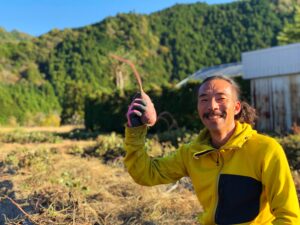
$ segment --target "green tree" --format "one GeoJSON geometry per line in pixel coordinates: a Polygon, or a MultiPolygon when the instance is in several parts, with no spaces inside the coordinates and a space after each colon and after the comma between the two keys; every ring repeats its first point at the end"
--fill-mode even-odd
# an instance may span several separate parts
{"type": "Polygon", "coordinates": [[[300,42],[300,6],[296,6],[295,8],[295,12],[293,22],[291,23],[287,23],[283,29],[279,34],[278,36],[278,40],[281,45],[298,42],[300,42]]]}
{"type": "Polygon", "coordinates": [[[30,63],[26,69],[21,73],[22,77],[28,81],[29,82],[38,85],[43,83],[44,81],[43,77],[39,70],[38,69],[36,64],[30,63]]]}
{"type": "MultiPolygon", "coordinates": [[[[292,14],[288,12],[276,11],[271,0],[248,0],[246,1],[237,1],[227,4],[209,5],[205,3],[187,4],[178,4],[173,7],[148,15],[142,15],[133,13],[123,14],[107,18],[100,22],[77,29],[53,30],[48,33],[38,37],[24,38],[12,38],[10,34],[0,27],[0,81],[4,84],[11,84],[17,88],[21,83],[34,84],[29,90],[36,90],[27,97],[37,104],[28,104],[25,100],[26,95],[18,92],[18,100],[21,106],[37,109],[40,103],[49,103],[38,98],[39,88],[49,81],[63,111],[63,122],[69,122],[83,117],[83,107],[86,94],[97,93],[112,95],[117,87],[125,92],[136,89],[136,83],[131,68],[112,59],[109,55],[116,54],[125,57],[134,63],[142,78],[144,88],[147,92],[165,85],[172,85],[198,70],[210,66],[239,61],[242,52],[278,45],[277,38],[278,32],[282,30],[284,21],[292,18],[292,14]]],[[[8,110],[14,99],[8,98],[13,92],[5,86],[5,91],[0,100],[8,110]]],[[[12,114],[13,110],[6,111],[12,114]]],[[[22,118],[22,112],[18,118],[22,118]]]]}
{"type": "Polygon", "coordinates": [[[85,98],[89,89],[90,89],[89,86],[80,82],[69,81],[66,85],[65,88],[65,92],[62,105],[63,109],[61,117],[63,123],[72,124],[81,124],[83,123],[84,103],[85,98]]]}

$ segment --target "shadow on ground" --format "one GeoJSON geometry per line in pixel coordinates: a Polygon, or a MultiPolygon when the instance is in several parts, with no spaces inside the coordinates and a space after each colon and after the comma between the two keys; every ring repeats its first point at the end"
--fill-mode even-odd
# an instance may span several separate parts
{"type": "MultiPolygon", "coordinates": [[[[0,225],[9,224],[8,220],[13,220],[19,218],[24,218],[24,214],[19,210],[17,206],[12,203],[6,196],[7,196],[15,201],[18,205],[22,205],[22,209],[29,214],[33,212],[33,208],[26,204],[26,200],[22,199],[16,199],[16,198],[12,181],[6,180],[5,179],[0,181],[0,225]]],[[[0,163],[0,178],[8,175],[12,172],[10,171],[3,171],[3,165],[1,161],[0,163]]],[[[24,225],[31,225],[32,223],[28,221],[26,221],[21,224],[24,225]]]]}

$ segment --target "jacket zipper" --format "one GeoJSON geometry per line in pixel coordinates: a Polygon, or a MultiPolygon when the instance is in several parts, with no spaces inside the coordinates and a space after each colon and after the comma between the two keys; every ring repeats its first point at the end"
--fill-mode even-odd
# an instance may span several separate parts
{"type": "Polygon", "coordinates": [[[212,214],[213,218],[213,220],[211,220],[215,222],[216,216],[216,212],[218,204],[219,197],[218,192],[219,181],[222,168],[223,168],[224,162],[223,156],[221,154],[219,149],[217,152],[217,159],[216,163],[217,167],[219,167],[218,173],[217,176],[216,186],[215,193],[216,191],[215,198],[215,204],[214,213],[212,214]],[[220,162],[221,160],[221,164],[220,162]]]}
{"type": "Polygon", "coordinates": [[[216,165],[219,166],[220,153],[221,152],[217,151],[217,156],[216,165]]]}

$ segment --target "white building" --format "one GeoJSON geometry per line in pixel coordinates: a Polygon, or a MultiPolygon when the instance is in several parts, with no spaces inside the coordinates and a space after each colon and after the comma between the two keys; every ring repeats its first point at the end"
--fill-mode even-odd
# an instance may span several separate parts
{"type": "Polygon", "coordinates": [[[300,43],[270,48],[254,51],[242,53],[243,77],[245,79],[250,79],[251,83],[251,97],[252,103],[257,110],[259,117],[257,125],[257,130],[268,131],[273,131],[279,133],[287,131],[290,131],[293,124],[300,125],[300,43]]]}

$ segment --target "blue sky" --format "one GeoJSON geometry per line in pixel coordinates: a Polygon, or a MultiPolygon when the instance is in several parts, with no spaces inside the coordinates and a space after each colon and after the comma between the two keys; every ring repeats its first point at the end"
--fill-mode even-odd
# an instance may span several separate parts
{"type": "Polygon", "coordinates": [[[157,11],[173,6],[177,3],[182,4],[201,2],[205,2],[209,4],[215,4],[232,2],[234,0],[208,0],[204,1],[188,0],[0,0],[0,26],[9,31],[14,29],[36,36],[43,34],[55,28],[59,29],[80,27],[98,22],[99,22],[108,16],[114,16],[118,13],[125,13],[132,12],[148,14],[157,11]]]}

